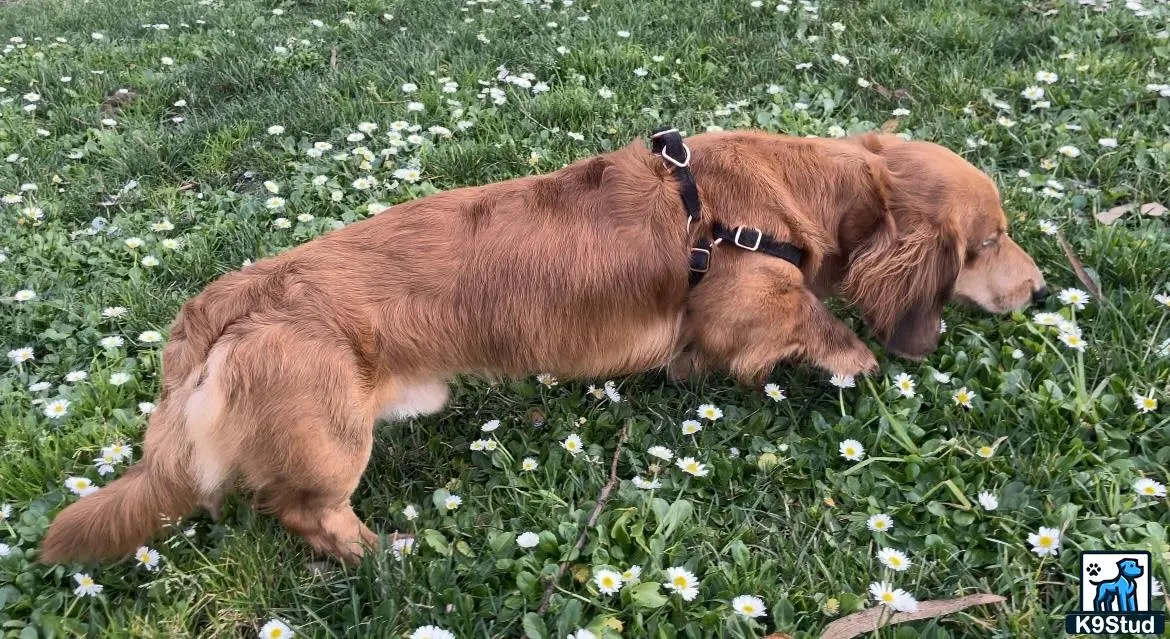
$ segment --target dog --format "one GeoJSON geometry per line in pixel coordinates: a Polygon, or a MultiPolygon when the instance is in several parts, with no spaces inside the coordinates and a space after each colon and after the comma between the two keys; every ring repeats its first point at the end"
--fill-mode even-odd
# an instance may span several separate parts
{"type": "Polygon", "coordinates": [[[141,460],[113,483],[69,506],[55,518],[41,546],[43,562],[88,561],[127,555],[170,521],[203,507],[215,516],[226,493],[240,486],[319,552],[353,564],[378,538],[355,514],[349,502],[370,456],[375,419],[401,420],[442,410],[450,382],[456,375],[521,376],[543,371],[564,378],[593,378],[664,369],[677,378],[724,370],[746,385],[760,384],[778,363],[807,363],[838,375],[860,375],[877,370],[875,355],[821,300],[836,295],[855,305],[872,332],[895,354],[922,359],[937,347],[943,306],[952,299],[998,314],[1022,308],[1047,290],[1033,259],[1012,240],[992,179],[943,146],[876,134],[844,139],[805,139],[752,131],[704,133],[687,139],[686,158],[651,153],[641,141],[542,175],[437,193],[403,204],[222,277],[181,306],[164,351],[159,407],[150,419],[141,460]],[[720,225],[737,230],[734,240],[703,244],[710,260],[699,268],[692,263],[695,245],[720,225]],[[770,244],[795,247],[800,259],[779,259],[758,249],[764,236],[770,244]]]}
{"type": "Polygon", "coordinates": [[[1145,570],[1133,559],[1122,559],[1117,562],[1118,574],[1114,579],[1090,582],[1097,587],[1097,593],[1094,599],[1094,610],[1100,612],[1113,612],[1112,606],[1116,601],[1116,612],[1137,612],[1137,589],[1136,578],[1141,576],[1145,570]]]}

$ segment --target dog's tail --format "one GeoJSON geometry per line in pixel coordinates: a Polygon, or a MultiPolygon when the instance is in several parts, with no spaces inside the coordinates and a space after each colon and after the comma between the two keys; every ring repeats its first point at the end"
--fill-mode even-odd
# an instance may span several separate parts
{"type": "Polygon", "coordinates": [[[149,421],[142,460],[117,480],[67,507],[52,523],[42,545],[41,561],[47,563],[109,559],[129,554],[152,537],[167,521],[188,515],[199,502],[202,487],[217,479],[198,476],[209,465],[200,460],[191,433],[212,431],[224,411],[224,391],[219,368],[226,358],[214,356],[216,367],[209,360],[213,347],[229,326],[252,311],[267,305],[284,288],[273,278],[241,271],[224,277],[184,305],[172,326],[170,339],[163,355],[164,378],[158,408],[149,421]]]}

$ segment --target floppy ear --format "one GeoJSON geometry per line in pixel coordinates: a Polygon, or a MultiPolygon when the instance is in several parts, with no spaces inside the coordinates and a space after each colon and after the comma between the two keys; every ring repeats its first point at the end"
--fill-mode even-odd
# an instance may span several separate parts
{"type": "MultiPolygon", "coordinates": [[[[918,181],[901,179],[891,174],[881,156],[870,155],[869,169],[880,205],[878,226],[865,243],[852,252],[843,284],[843,291],[850,300],[859,307],[867,324],[885,342],[888,349],[900,355],[918,359],[930,354],[937,346],[943,309],[950,297],[962,264],[957,235],[945,222],[945,216],[939,215],[937,209],[944,204],[918,181]]],[[[866,149],[877,140],[867,140],[866,149]]]]}

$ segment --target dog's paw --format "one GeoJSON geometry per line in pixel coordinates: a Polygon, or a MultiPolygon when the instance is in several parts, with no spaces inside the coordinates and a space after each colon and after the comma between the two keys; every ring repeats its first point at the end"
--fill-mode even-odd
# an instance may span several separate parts
{"type": "Polygon", "coordinates": [[[833,354],[824,364],[825,368],[834,375],[857,377],[863,375],[870,375],[878,372],[878,363],[874,354],[859,341],[849,349],[833,354]]]}

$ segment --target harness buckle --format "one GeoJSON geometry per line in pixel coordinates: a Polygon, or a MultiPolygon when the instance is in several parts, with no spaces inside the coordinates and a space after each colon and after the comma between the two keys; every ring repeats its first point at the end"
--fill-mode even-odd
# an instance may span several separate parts
{"type": "Polygon", "coordinates": [[[705,273],[709,270],[711,258],[711,250],[699,247],[692,247],[690,250],[691,253],[689,270],[696,273],[705,273]]]}
{"type": "Polygon", "coordinates": [[[682,147],[685,153],[684,159],[680,160],[676,159],[668,153],[665,147],[661,151],[660,156],[665,160],[679,168],[688,168],[691,157],[691,153],[689,147],[684,143],[682,143],[682,147]]]}
{"type": "Polygon", "coordinates": [[[757,251],[762,243],[763,233],[760,229],[751,227],[738,226],[733,241],[736,246],[742,249],[750,251],[757,251]],[[744,243],[741,239],[741,235],[745,230],[756,233],[754,243],[744,243]]]}

